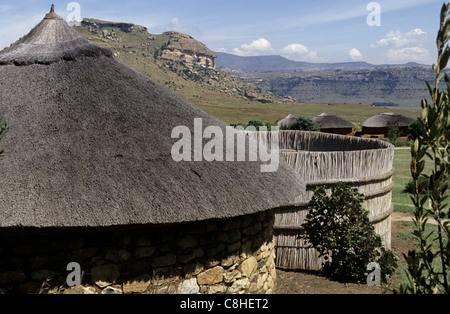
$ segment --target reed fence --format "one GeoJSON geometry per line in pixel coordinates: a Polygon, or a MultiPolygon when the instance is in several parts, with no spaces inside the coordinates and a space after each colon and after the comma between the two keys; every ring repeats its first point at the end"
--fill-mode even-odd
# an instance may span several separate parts
{"type": "MultiPolygon", "coordinates": [[[[317,251],[309,246],[304,240],[299,237],[299,232],[309,210],[308,204],[317,186],[323,186],[330,191],[338,182],[343,182],[356,189],[365,196],[364,206],[370,211],[370,220],[373,224],[376,232],[382,237],[384,245],[390,250],[391,244],[391,215],[393,211],[392,196],[394,167],[393,169],[394,150],[393,146],[383,141],[315,132],[287,131],[279,131],[279,145],[281,157],[297,172],[303,177],[306,183],[306,192],[297,203],[276,210],[274,227],[276,252],[276,264],[278,268],[289,269],[318,270],[322,267],[323,260],[318,256],[317,251]]],[[[250,135],[268,147],[274,138],[272,132],[255,132],[250,135]]]]}

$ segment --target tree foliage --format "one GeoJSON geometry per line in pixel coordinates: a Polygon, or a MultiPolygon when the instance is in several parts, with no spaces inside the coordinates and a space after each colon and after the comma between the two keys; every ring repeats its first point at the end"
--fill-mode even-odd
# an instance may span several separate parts
{"type": "Polygon", "coordinates": [[[413,122],[408,129],[409,137],[410,140],[414,140],[414,141],[423,133],[421,121],[417,120],[413,122]]]}
{"type": "Polygon", "coordinates": [[[392,124],[394,125],[389,126],[387,134],[387,138],[389,138],[389,140],[394,142],[397,141],[400,136],[400,130],[398,125],[396,124],[392,124]]]}
{"type": "Polygon", "coordinates": [[[383,246],[381,237],[375,233],[374,227],[369,220],[369,212],[361,205],[365,198],[355,190],[342,183],[340,183],[332,189],[331,195],[327,194],[324,187],[317,187],[309,205],[310,209],[303,227],[302,235],[318,252],[324,259],[323,272],[325,276],[345,282],[362,282],[367,279],[368,272],[367,267],[370,263],[375,262],[381,266],[382,271],[382,279],[385,281],[396,270],[398,257],[394,252],[387,251],[383,246]]]}
{"type": "Polygon", "coordinates": [[[420,131],[411,148],[411,173],[414,184],[414,192],[411,198],[415,208],[414,217],[415,226],[414,235],[418,241],[418,249],[411,251],[404,255],[408,265],[407,275],[409,283],[400,286],[397,292],[418,294],[449,293],[449,270],[450,251],[449,232],[449,221],[444,219],[450,219],[448,199],[450,182],[450,148],[449,144],[450,134],[450,121],[449,117],[450,103],[450,78],[444,71],[448,63],[450,55],[450,49],[447,44],[450,38],[450,21],[449,17],[450,3],[443,5],[440,18],[440,27],[436,40],[438,52],[437,64],[433,65],[433,69],[435,78],[434,87],[426,82],[432,101],[422,99],[422,113],[418,120],[420,131]],[[430,216],[437,222],[437,232],[427,232],[427,222],[430,216]],[[446,90],[439,90],[439,82],[444,78],[446,85],[446,90]],[[425,174],[424,170],[427,163],[432,165],[431,173],[425,174]],[[424,191],[420,186],[423,181],[427,182],[428,188],[424,191]],[[433,249],[433,243],[437,243],[438,249],[433,249]]]}
{"type": "Polygon", "coordinates": [[[304,117],[298,117],[296,121],[291,125],[287,127],[282,125],[281,129],[284,130],[289,130],[308,131],[316,131],[314,132],[320,131],[320,126],[315,122],[312,119],[304,117]]]}

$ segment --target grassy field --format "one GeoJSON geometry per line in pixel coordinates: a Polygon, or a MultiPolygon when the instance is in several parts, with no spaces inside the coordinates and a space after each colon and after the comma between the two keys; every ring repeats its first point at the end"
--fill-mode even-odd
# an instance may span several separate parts
{"type": "Polygon", "coordinates": [[[212,99],[206,95],[202,95],[205,100],[186,97],[191,102],[206,112],[227,123],[245,123],[251,120],[259,120],[265,122],[275,122],[284,118],[289,114],[311,118],[323,113],[331,113],[336,115],[351,122],[357,126],[368,118],[380,113],[388,112],[397,113],[416,119],[418,115],[418,112],[390,108],[378,107],[374,107],[356,104],[336,104],[314,103],[270,103],[266,104],[258,102],[252,102],[248,101],[236,102],[233,98],[227,99],[221,96],[221,99],[212,99]]]}
{"type": "Polygon", "coordinates": [[[411,154],[410,150],[407,146],[406,148],[398,148],[395,150],[394,167],[395,168],[394,179],[395,186],[392,195],[392,201],[394,205],[395,211],[402,212],[414,212],[414,207],[410,198],[409,194],[402,192],[406,184],[412,180],[410,172],[411,154]]]}
{"type": "MultiPolygon", "coordinates": [[[[395,186],[392,195],[392,201],[395,207],[395,211],[400,212],[405,212],[410,213],[414,212],[414,207],[411,200],[409,195],[403,192],[406,184],[412,180],[411,174],[410,172],[411,154],[409,146],[404,148],[397,148],[395,151],[394,166],[395,170],[394,179],[395,186]]],[[[424,171],[430,170],[432,166],[428,160],[424,171]]]]}

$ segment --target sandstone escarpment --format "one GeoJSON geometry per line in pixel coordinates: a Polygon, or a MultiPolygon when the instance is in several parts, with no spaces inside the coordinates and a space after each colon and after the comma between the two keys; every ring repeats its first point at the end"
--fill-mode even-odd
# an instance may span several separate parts
{"type": "Polygon", "coordinates": [[[122,31],[127,33],[134,32],[147,32],[148,30],[146,27],[129,23],[114,22],[88,18],[84,18],[81,25],[90,27],[90,30],[103,28],[107,27],[118,28],[122,31]]]}
{"type": "Polygon", "coordinates": [[[161,57],[164,59],[179,61],[189,66],[198,65],[208,68],[216,68],[215,58],[217,58],[217,54],[209,49],[207,46],[188,35],[175,32],[167,32],[163,35],[169,35],[170,39],[166,45],[162,49],[161,57]]]}

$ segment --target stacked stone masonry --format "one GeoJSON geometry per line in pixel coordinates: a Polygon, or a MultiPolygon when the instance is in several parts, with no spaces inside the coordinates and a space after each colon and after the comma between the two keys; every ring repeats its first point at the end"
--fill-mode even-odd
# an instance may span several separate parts
{"type": "Polygon", "coordinates": [[[52,230],[52,232],[31,230],[25,235],[17,230],[1,231],[0,238],[0,293],[24,293],[129,294],[215,294],[272,293],[276,280],[275,255],[273,236],[273,211],[226,220],[218,220],[167,226],[94,230],[52,230]],[[72,262],[80,263],[82,278],[81,286],[69,287],[66,281],[71,272],[67,270],[67,265],[72,262]]]}

